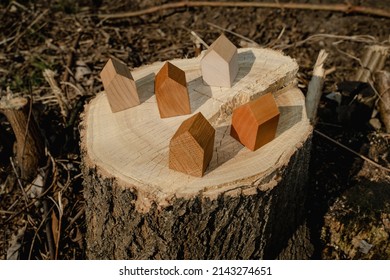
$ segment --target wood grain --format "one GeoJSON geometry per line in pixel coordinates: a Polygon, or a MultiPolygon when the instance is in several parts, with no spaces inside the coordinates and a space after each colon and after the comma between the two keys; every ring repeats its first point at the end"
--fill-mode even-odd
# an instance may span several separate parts
{"type": "Polygon", "coordinates": [[[129,70],[126,65],[122,63],[115,59],[109,59],[100,74],[101,79],[112,111],[113,113],[125,110],[132,107],[139,105],[140,103],[135,82],[129,70]]]}
{"type": "Polygon", "coordinates": [[[253,151],[258,149],[273,140],[276,134],[280,113],[272,93],[269,93],[260,97],[237,108],[233,112],[231,130],[230,135],[249,149],[253,151]]]}
{"type": "Polygon", "coordinates": [[[214,144],[215,130],[200,112],[199,112],[183,122],[178,129],[170,141],[169,152],[169,168],[193,176],[202,177],[212,157],[214,144]]]}
{"type": "Polygon", "coordinates": [[[238,72],[238,64],[237,49],[232,42],[231,42],[222,34],[209,48],[204,55],[201,61],[201,66],[203,81],[207,84],[211,86],[215,86],[230,87],[232,86],[238,72]]]}
{"type": "Polygon", "coordinates": [[[155,91],[156,99],[161,119],[162,118],[172,117],[176,116],[189,114],[191,113],[190,102],[187,88],[186,79],[184,71],[179,68],[171,63],[167,61],[160,70],[156,76],[155,81],[155,91]]]}

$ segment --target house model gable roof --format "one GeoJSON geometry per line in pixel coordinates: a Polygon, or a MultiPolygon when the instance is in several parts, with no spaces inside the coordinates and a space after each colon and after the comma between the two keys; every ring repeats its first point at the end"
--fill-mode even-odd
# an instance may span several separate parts
{"type": "Polygon", "coordinates": [[[218,39],[214,41],[207,51],[205,53],[204,58],[206,58],[209,53],[213,52],[215,53],[225,61],[229,62],[237,51],[237,50],[236,46],[224,35],[222,33],[218,39]]]}
{"type": "Polygon", "coordinates": [[[122,63],[115,59],[109,59],[103,68],[100,74],[104,87],[109,86],[109,85],[112,81],[115,78],[119,75],[125,78],[133,78],[130,71],[126,65],[122,63]]]}
{"type": "Polygon", "coordinates": [[[207,145],[208,141],[206,137],[203,136],[205,135],[209,135],[213,133],[214,129],[204,117],[201,113],[198,113],[186,120],[185,120],[176,132],[172,138],[172,140],[182,136],[182,135],[187,134],[191,135],[192,138],[203,148],[207,145]]]}
{"type": "Polygon", "coordinates": [[[185,87],[186,87],[186,79],[184,71],[169,62],[166,62],[162,68],[161,68],[156,77],[156,81],[155,81],[157,85],[163,85],[167,79],[176,82],[185,87]]]}

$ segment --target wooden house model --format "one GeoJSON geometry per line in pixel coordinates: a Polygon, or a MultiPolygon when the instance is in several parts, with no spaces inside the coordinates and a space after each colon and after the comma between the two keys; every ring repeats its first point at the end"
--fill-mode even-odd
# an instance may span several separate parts
{"type": "Polygon", "coordinates": [[[270,93],[264,95],[253,101],[247,103],[237,108],[233,111],[231,129],[230,135],[249,149],[254,151],[271,141],[275,138],[277,128],[280,114],[274,98],[272,94],[270,93]]]}
{"type": "Polygon", "coordinates": [[[235,45],[226,37],[222,34],[209,48],[205,53],[201,61],[201,70],[204,82],[209,85],[212,86],[231,87],[237,74],[239,69],[238,62],[238,58],[237,49],[235,45]]]}
{"type": "Polygon", "coordinates": [[[200,112],[199,112],[182,123],[170,141],[169,150],[169,168],[186,174],[198,177],[202,177],[212,157],[214,144],[215,130],[200,112]]]}
{"type": "Polygon", "coordinates": [[[161,118],[165,118],[170,117],[181,115],[190,114],[191,112],[189,96],[187,88],[185,73],[184,71],[169,62],[166,62],[157,74],[155,80],[155,94],[158,107],[161,118]]]}
{"type": "Polygon", "coordinates": [[[135,82],[127,66],[119,61],[115,59],[109,59],[102,70],[100,74],[104,89],[107,95],[108,101],[110,105],[112,112],[116,112],[124,110],[135,106],[140,104],[140,102],[135,82]]]}

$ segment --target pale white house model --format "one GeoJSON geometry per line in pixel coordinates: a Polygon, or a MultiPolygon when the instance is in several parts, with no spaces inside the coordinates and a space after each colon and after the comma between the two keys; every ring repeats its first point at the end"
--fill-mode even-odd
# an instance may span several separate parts
{"type": "Polygon", "coordinates": [[[222,34],[209,48],[205,53],[201,61],[201,69],[204,82],[209,85],[212,86],[231,87],[237,75],[239,67],[238,66],[238,56],[236,47],[227,37],[222,34]]]}

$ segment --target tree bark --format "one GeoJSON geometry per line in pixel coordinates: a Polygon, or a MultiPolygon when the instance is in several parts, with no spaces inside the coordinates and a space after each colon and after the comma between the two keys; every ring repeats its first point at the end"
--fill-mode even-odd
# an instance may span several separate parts
{"type": "Polygon", "coordinates": [[[203,84],[199,67],[200,57],[194,59],[176,60],[171,62],[185,71],[189,91],[192,115],[200,111],[216,129],[216,136],[213,157],[204,177],[196,178],[168,169],[168,147],[170,138],[180,124],[188,115],[160,120],[153,90],[153,78],[163,64],[158,63],[136,69],[132,74],[136,81],[141,102],[139,106],[115,114],[111,113],[105,94],[101,93],[86,106],[81,127],[81,145],[85,183],[87,234],[87,256],[91,259],[270,259],[279,258],[304,259],[310,256],[310,244],[305,226],[304,206],[307,189],[306,185],[311,143],[312,128],[306,116],[304,97],[296,86],[295,77],[298,67],[294,60],[277,52],[265,49],[239,49],[239,72],[232,88],[208,87],[203,84]],[[232,109],[268,92],[272,92],[281,113],[276,138],[255,152],[248,150],[229,135],[232,109]]]}

